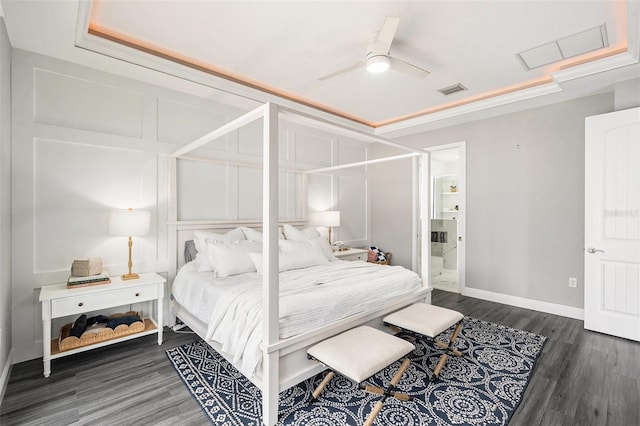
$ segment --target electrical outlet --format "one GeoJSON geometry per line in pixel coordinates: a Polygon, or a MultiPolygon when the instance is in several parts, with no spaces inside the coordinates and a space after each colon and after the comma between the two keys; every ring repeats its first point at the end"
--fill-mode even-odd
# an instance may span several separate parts
{"type": "Polygon", "coordinates": [[[576,288],[577,286],[577,278],[573,277],[569,277],[568,285],[572,288],[576,288]]]}

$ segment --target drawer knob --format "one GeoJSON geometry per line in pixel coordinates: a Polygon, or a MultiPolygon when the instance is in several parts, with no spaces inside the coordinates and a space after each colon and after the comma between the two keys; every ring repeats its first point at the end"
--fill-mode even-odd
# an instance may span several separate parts
{"type": "Polygon", "coordinates": [[[78,305],[80,307],[81,307],[85,304],[83,302],[79,302],[78,305]]]}
{"type": "Polygon", "coordinates": [[[137,298],[140,294],[141,293],[136,293],[135,295],[137,298]]]}

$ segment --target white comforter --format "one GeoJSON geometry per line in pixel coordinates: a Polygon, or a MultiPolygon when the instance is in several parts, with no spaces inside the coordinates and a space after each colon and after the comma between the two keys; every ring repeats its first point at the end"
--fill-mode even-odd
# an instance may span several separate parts
{"type": "MultiPolygon", "coordinates": [[[[382,266],[364,262],[352,262],[336,260],[329,264],[288,271],[280,273],[280,338],[287,338],[358,313],[382,308],[395,297],[411,293],[420,288],[421,282],[418,274],[398,266],[382,266]]],[[[212,272],[198,272],[188,263],[179,272],[172,286],[172,293],[175,300],[208,326],[206,338],[219,342],[223,350],[234,357],[234,362],[245,376],[252,377],[261,361],[262,305],[262,275],[251,273],[223,278],[214,278],[212,272]]]]}

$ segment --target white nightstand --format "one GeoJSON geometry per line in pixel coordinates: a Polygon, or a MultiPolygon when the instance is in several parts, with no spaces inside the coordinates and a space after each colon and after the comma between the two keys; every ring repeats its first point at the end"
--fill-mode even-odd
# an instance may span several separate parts
{"type": "Polygon", "coordinates": [[[39,299],[42,305],[43,339],[43,352],[44,376],[49,377],[51,370],[51,360],[100,347],[143,336],[158,333],[158,345],[162,345],[163,315],[163,300],[165,279],[156,273],[142,273],[139,279],[124,281],[119,276],[111,277],[111,283],[85,287],[68,289],[65,283],[42,286],[39,299]],[[157,301],[156,318],[147,318],[145,322],[146,327],[144,331],[66,351],[58,351],[58,338],[52,340],[51,323],[53,318],[57,318],[93,312],[103,309],[110,308],[153,300],[157,301]]]}
{"type": "Polygon", "coordinates": [[[338,259],[348,261],[354,261],[358,260],[367,262],[367,258],[368,250],[354,248],[350,248],[342,251],[334,251],[333,253],[338,259]]]}

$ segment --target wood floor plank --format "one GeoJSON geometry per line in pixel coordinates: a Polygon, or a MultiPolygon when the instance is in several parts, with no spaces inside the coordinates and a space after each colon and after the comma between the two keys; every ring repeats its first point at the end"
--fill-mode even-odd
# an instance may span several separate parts
{"type": "Polygon", "coordinates": [[[545,413],[538,408],[542,406],[547,406],[551,397],[556,384],[556,382],[540,374],[532,376],[528,388],[536,389],[543,388],[548,392],[525,392],[520,407],[518,416],[514,416],[509,424],[512,426],[528,426],[540,424],[545,413]]]}
{"type": "Polygon", "coordinates": [[[582,425],[605,426],[607,423],[608,399],[605,397],[591,393],[586,392],[580,395],[576,413],[574,420],[574,424],[582,425]]]}
{"type": "MultiPolygon", "coordinates": [[[[42,377],[42,360],[35,360],[13,365],[0,410],[0,422],[3,426],[24,425],[66,426],[71,425],[210,425],[208,419],[175,372],[165,353],[166,349],[196,340],[194,335],[177,333],[166,328],[164,345],[158,346],[156,336],[148,336],[63,358],[53,360],[51,377],[42,377]]],[[[435,290],[432,295],[433,304],[458,310],[465,315],[544,335],[548,338],[519,407],[514,414],[510,424],[527,426],[544,425],[640,425],[640,343],[584,330],[582,321],[462,296],[458,294],[435,290]]]]}
{"type": "MultiPolygon", "coordinates": [[[[607,414],[610,424],[619,424],[640,425],[640,388],[638,385],[639,381],[635,379],[622,375],[612,374],[612,382],[618,385],[613,387],[608,395],[608,410],[607,414]]],[[[635,362],[640,364],[640,358],[635,362]]]]}
{"type": "MultiPolygon", "coordinates": [[[[543,416],[539,425],[548,426],[572,426],[577,425],[572,417],[566,415],[552,409],[543,409],[543,416]]],[[[528,423],[522,423],[526,425],[528,423]]]]}

